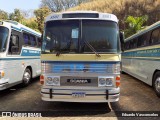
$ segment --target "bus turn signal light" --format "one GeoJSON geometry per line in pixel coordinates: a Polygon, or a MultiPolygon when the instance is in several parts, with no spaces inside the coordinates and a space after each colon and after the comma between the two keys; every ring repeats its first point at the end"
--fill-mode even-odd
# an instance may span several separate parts
{"type": "Polygon", "coordinates": [[[116,87],[119,87],[120,85],[120,76],[117,76],[116,79],[116,87]]]}
{"type": "Polygon", "coordinates": [[[4,71],[1,71],[0,74],[0,79],[4,77],[5,75],[4,71]]]}
{"type": "Polygon", "coordinates": [[[42,86],[44,83],[44,76],[42,74],[40,77],[40,82],[42,86]]]}

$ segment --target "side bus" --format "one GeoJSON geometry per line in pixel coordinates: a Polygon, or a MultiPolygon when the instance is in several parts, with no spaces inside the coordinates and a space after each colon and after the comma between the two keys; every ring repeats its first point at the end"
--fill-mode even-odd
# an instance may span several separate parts
{"type": "Polygon", "coordinates": [[[160,21],[156,23],[133,35],[125,40],[124,45],[124,51],[122,54],[122,72],[125,72],[135,77],[149,85],[153,87],[158,97],[159,96],[160,98],[160,21]]]}
{"type": "Polygon", "coordinates": [[[40,78],[40,81],[42,85],[41,90],[42,100],[47,101],[70,102],[93,102],[97,103],[102,102],[115,102],[119,100],[120,90],[120,73],[121,51],[120,44],[123,39],[123,34],[119,32],[118,20],[116,16],[112,14],[106,13],[101,13],[94,11],[75,11],[73,12],[53,13],[46,18],[42,46],[41,62],[42,64],[42,74],[40,78]]]}
{"type": "Polygon", "coordinates": [[[22,83],[23,86],[27,86],[30,83],[31,79],[41,74],[40,56],[41,52],[41,34],[17,22],[13,21],[0,21],[0,90],[3,90],[15,85],[22,83]]]}

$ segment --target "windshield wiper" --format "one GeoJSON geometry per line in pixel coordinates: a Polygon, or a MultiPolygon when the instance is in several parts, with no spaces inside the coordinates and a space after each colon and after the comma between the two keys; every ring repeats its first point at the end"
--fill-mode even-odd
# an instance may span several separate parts
{"type": "Polygon", "coordinates": [[[62,52],[63,53],[69,51],[71,49],[61,49],[60,51],[56,52],[56,56],[60,56],[62,52]],[[65,50],[65,51],[64,52],[64,50],[65,50]]]}
{"type": "Polygon", "coordinates": [[[88,41],[84,40],[85,44],[94,52],[97,57],[101,57],[99,54],[95,49],[88,41]]]}

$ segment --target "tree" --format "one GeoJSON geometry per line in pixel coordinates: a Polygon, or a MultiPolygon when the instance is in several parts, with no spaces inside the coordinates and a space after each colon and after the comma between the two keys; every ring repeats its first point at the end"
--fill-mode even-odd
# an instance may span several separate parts
{"type": "Polygon", "coordinates": [[[47,7],[46,6],[41,8],[40,8],[34,11],[34,13],[36,17],[36,21],[38,25],[38,29],[42,34],[44,26],[44,21],[46,16],[51,13],[51,10],[47,7]]]}
{"type": "Polygon", "coordinates": [[[81,4],[82,3],[90,1],[91,0],[41,0],[41,5],[42,7],[47,6],[53,11],[51,12],[59,12],[63,10],[69,9],[70,8],[81,4]]]}
{"type": "Polygon", "coordinates": [[[145,27],[143,27],[143,26],[146,21],[148,20],[148,16],[144,16],[138,17],[128,16],[125,22],[128,24],[128,29],[125,30],[125,36],[126,38],[136,33],[145,27]]]}
{"type": "Polygon", "coordinates": [[[38,28],[38,24],[35,19],[36,18],[31,18],[29,19],[24,19],[22,24],[38,32],[39,32],[38,28]]]}
{"type": "Polygon", "coordinates": [[[8,13],[2,10],[0,10],[0,20],[7,20],[8,18],[8,13]]]}
{"type": "Polygon", "coordinates": [[[9,19],[15,21],[22,23],[22,21],[24,18],[20,10],[18,9],[14,9],[14,12],[9,15],[9,19]]]}

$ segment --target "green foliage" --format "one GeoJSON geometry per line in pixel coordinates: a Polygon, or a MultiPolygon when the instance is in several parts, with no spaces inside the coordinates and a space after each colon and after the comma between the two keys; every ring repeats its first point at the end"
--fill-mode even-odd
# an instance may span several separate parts
{"type": "Polygon", "coordinates": [[[7,20],[8,18],[8,13],[2,10],[0,10],[0,20],[7,20]]]}
{"type": "Polygon", "coordinates": [[[38,23],[37,23],[35,18],[32,18],[28,19],[24,19],[22,23],[24,25],[38,32],[40,32],[38,29],[38,23]]]}
{"type": "Polygon", "coordinates": [[[128,25],[128,29],[125,30],[125,36],[126,38],[134,34],[143,29],[143,27],[144,23],[148,20],[148,16],[144,16],[138,17],[128,16],[126,20],[125,21],[128,25]]]}
{"type": "Polygon", "coordinates": [[[15,21],[20,22],[21,23],[24,18],[20,10],[18,9],[14,9],[14,12],[9,15],[9,19],[15,21]]]}
{"type": "Polygon", "coordinates": [[[34,11],[34,13],[36,17],[36,21],[38,25],[38,30],[42,33],[43,32],[44,24],[45,17],[51,13],[51,10],[47,7],[46,6],[41,8],[40,8],[34,11]]]}

